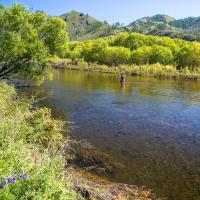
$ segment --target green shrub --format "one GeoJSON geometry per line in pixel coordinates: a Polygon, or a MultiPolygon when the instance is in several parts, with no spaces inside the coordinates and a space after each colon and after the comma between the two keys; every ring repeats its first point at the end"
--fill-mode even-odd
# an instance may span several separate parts
{"type": "Polygon", "coordinates": [[[14,89],[1,81],[0,86],[0,172],[1,178],[5,177],[7,178],[13,175],[14,173],[21,174],[27,173],[31,178],[27,180],[21,179],[17,180],[15,184],[6,185],[4,189],[0,189],[0,199],[4,200],[35,199],[39,200],[58,199],[77,199],[75,193],[68,187],[69,178],[64,176],[65,160],[62,155],[62,147],[68,139],[63,136],[64,130],[64,123],[60,121],[52,119],[50,110],[46,109],[47,108],[32,110],[32,102],[26,99],[22,99],[18,98],[14,89]]]}

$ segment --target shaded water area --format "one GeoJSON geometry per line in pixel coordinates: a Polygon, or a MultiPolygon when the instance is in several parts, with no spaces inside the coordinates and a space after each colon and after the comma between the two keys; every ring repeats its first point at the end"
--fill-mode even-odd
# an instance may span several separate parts
{"type": "Polygon", "coordinates": [[[74,122],[71,136],[80,140],[85,140],[96,147],[99,150],[110,155],[123,165],[107,176],[110,180],[141,186],[145,185],[150,188],[160,197],[166,197],[170,200],[200,200],[200,82],[193,81],[169,80],[161,80],[152,78],[128,77],[126,85],[121,88],[118,76],[108,74],[92,73],[74,71],[54,70],[54,81],[47,82],[40,87],[28,91],[46,97],[41,103],[59,113],[64,113],[70,120],[74,122]]]}

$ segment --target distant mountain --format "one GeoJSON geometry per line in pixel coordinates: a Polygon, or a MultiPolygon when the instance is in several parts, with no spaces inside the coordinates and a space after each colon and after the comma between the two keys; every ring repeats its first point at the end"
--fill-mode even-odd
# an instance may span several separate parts
{"type": "Polygon", "coordinates": [[[180,24],[182,23],[176,23],[180,20],[177,20],[167,15],[163,15],[159,14],[151,17],[145,17],[137,20],[129,24],[127,27],[129,30],[130,31],[137,32],[145,34],[163,36],[168,36],[172,38],[179,38],[191,41],[193,41],[197,39],[196,35],[194,33],[192,34],[189,32],[183,29],[180,24]]]}
{"type": "Polygon", "coordinates": [[[106,21],[102,22],[91,16],[87,14],[85,14],[75,11],[71,11],[71,12],[64,14],[59,17],[63,18],[66,21],[70,38],[73,40],[83,41],[91,39],[95,39],[112,35],[115,35],[123,31],[133,32],[137,32],[149,35],[168,36],[172,38],[179,38],[184,39],[189,41],[200,40],[200,17],[191,17],[183,19],[177,20],[174,18],[167,15],[161,14],[155,15],[151,17],[145,17],[132,22],[127,26],[121,26],[119,22],[114,25],[109,25],[106,21]]]}
{"type": "Polygon", "coordinates": [[[177,20],[170,22],[170,25],[173,26],[180,28],[183,30],[188,33],[196,34],[198,33],[199,35],[200,29],[200,17],[188,17],[188,18],[177,20]]]}
{"type": "Polygon", "coordinates": [[[174,18],[167,15],[166,15],[159,14],[155,15],[151,17],[146,17],[153,21],[158,22],[162,22],[167,23],[171,22],[175,20],[174,18]]]}
{"type": "Polygon", "coordinates": [[[59,17],[63,18],[66,21],[69,34],[71,39],[73,40],[77,40],[82,41],[92,39],[96,39],[100,37],[104,37],[116,34],[120,31],[119,30],[108,24],[106,21],[102,22],[87,14],[85,14],[75,11],[71,11],[71,12],[64,14],[59,17]]]}
{"type": "Polygon", "coordinates": [[[166,15],[159,15],[161,14],[150,17],[145,17],[137,20],[131,23],[127,26],[129,29],[129,30],[148,34],[150,31],[157,30],[169,30],[174,31],[178,30],[178,28],[170,26],[168,23],[174,21],[175,19],[170,17],[166,15]]]}

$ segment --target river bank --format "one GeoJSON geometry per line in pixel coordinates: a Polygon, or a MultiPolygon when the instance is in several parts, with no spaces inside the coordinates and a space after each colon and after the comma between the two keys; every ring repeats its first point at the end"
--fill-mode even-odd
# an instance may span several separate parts
{"type": "MultiPolygon", "coordinates": [[[[72,147],[66,135],[66,126],[64,122],[52,118],[50,110],[45,108],[32,108],[33,101],[26,98],[19,97],[12,86],[8,86],[5,82],[0,82],[0,109],[1,113],[0,128],[1,148],[1,166],[0,170],[2,178],[9,177],[14,173],[19,174],[24,173],[28,174],[29,179],[25,181],[18,181],[6,186],[1,183],[0,196],[1,199],[14,199],[24,198],[63,199],[100,199],[104,200],[113,199],[119,200],[124,199],[155,199],[155,196],[148,190],[125,184],[116,184],[105,180],[99,177],[97,182],[97,178],[81,168],[76,169],[65,162],[75,155],[68,149],[72,147]]],[[[73,152],[80,157],[80,150],[73,152]]],[[[85,159],[82,154],[82,159],[85,159]]],[[[100,162],[105,162],[105,158],[104,160],[100,162]]]]}
{"type": "Polygon", "coordinates": [[[156,196],[152,194],[151,190],[149,190],[144,187],[142,187],[138,188],[137,186],[119,183],[114,183],[103,179],[93,175],[92,174],[85,171],[81,171],[80,169],[73,168],[69,168],[66,173],[66,175],[71,177],[71,187],[77,192],[81,194],[84,199],[99,200],[165,200],[163,199],[156,198],[156,196]]]}
{"type": "Polygon", "coordinates": [[[162,79],[166,78],[173,79],[195,80],[199,80],[200,78],[200,72],[199,68],[193,68],[193,70],[190,70],[190,69],[186,67],[180,70],[177,69],[175,65],[162,65],[158,63],[157,64],[135,65],[122,65],[116,66],[100,65],[96,63],[88,63],[82,60],[79,60],[75,62],[71,62],[73,61],[66,59],[62,59],[56,58],[58,59],[51,59],[51,66],[55,68],[58,68],[70,70],[75,70],[91,72],[96,72],[107,73],[118,74],[122,71],[125,71],[127,75],[136,76],[141,76],[154,77],[162,79]]]}

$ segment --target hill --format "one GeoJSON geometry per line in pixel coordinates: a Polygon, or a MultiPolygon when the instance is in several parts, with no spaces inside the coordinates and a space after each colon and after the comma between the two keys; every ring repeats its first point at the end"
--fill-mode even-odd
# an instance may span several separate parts
{"type": "Polygon", "coordinates": [[[127,27],[131,32],[137,32],[150,35],[167,36],[171,37],[172,38],[179,38],[191,41],[197,40],[195,33],[190,33],[192,32],[187,31],[181,27],[180,23],[177,22],[181,20],[177,20],[167,15],[163,15],[159,14],[151,17],[145,17],[137,20],[129,24],[127,27]]]}
{"type": "Polygon", "coordinates": [[[188,18],[177,20],[170,22],[170,25],[173,26],[180,28],[186,32],[189,33],[195,34],[199,34],[200,30],[200,17],[188,17],[188,18]]]}
{"type": "Polygon", "coordinates": [[[126,26],[120,26],[120,23],[116,23],[115,25],[111,25],[105,21],[103,22],[87,14],[81,13],[76,11],[72,11],[59,16],[66,21],[70,38],[73,40],[82,41],[104,37],[117,34],[124,31],[141,33],[149,35],[166,36],[173,38],[178,38],[190,41],[200,40],[200,17],[190,17],[183,19],[176,20],[176,19],[167,15],[162,14],[158,14],[150,17],[148,16],[137,20],[132,22],[126,26]]]}
{"type": "Polygon", "coordinates": [[[71,12],[64,14],[59,17],[63,18],[66,21],[68,29],[69,35],[72,40],[76,40],[83,41],[91,39],[96,39],[100,37],[104,37],[116,34],[120,31],[116,29],[116,28],[108,24],[106,21],[102,22],[87,14],[85,14],[75,11],[71,11],[71,12]]]}

